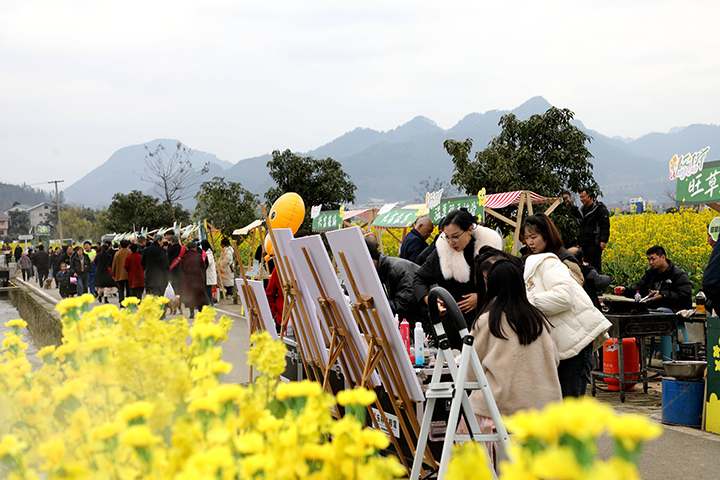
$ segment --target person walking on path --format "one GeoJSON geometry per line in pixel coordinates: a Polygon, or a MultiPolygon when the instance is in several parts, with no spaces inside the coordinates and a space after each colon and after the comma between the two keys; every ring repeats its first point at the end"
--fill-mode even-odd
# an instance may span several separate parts
{"type": "Polygon", "coordinates": [[[14,256],[16,264],[19,261],[23,252],[23,248],[19,245],[17,245],[14,251],[14,256]]]}
{"type": "Polygon", "coordinates": [[[70,268],[73,270],[73,274],[77,279],[77,294],[81,295],[88,292],[89,284],[89,276],[92,269],[92,264],[90,259],[83,247],[77,246],[71,258],[71,264],[70,268]]]}
{"type": "Polygon", "coordinates": [[[155,235],[153,243],[146,248],[142,256],[141,264],[145,269],[145,287],[148,294],[159,296],[163,296],[166,287],[169,280],[169,266],[167,253],[160,244],[163,238],[161,235],[155,235]]]}
{"type": "Polygon", "coordinates": [[[187,248],[179,243],[179,236],[173,235],[169,237],[170,239],[170,244],[167,251],[170,273],[170,278],[175,294],[180,296],[182,300],[183,294],[183,272],[179,269],[179,265],[183,256],[186,252],[187,248]]]}
{"type": "Polygon", "coordinates": [[[39,245],[35,254],[34,260],[38,275],[37,274],[37,278],[38,284],[42,286],[45,280],[48,276],[50,264],[50,255],[45,250],[43,245],[39,245]]]}
{"type": "Polygon", "coordinates": [[[214,256],[214,252],[208,240],[202,240],[201,245],[207,259],[207,263],[205,288],[207,300],[207,304],[212,306],[215,303],[213,295],[213,289],[217,284],[217,277],[216,264],[214,256]]]}
{"type": "Polygon", "coordinates": [[[130,254],[126,258],[123,267],[123,269],[126,273],[129,290],[128,296],[132,296],[141,299],[145,285],[145,269],[141,263],[142,261],[142,256],[138,251],[140,247],[136,244],[131,244],[129,247],[130,254]]]}
{"type": "Polygon", "coordinates": [[[195,242],[189,242],[187,249],[183,255],[178,267],[183,276],[182,281],[184,292],[182,299],[185,306],[189,308],[190,312],[189,318],[193,320],[195,313],[195,309],[200,310],[202,306],[206,305],[205,276],[205,271],[209,264],[197,250],[195,242]]]}
{"type": "Polygon", "coordinates": [[[132,253],[129,248],[130,242],[124,239],[120,241],[120,250],[113,256],[112,271],[114,274],[118,289],[118,299],[119,303],[122,303],[126,296],[130,296],[128,278],[128,274],[124,267],[126,258],[132,253]]]}
{"type": "Polygon", "coordinates": [[[117,283],[115,282],[111,268],[112,264],[112,257],[109,251],[108,245],[103,245],[101,252],[95,256],[96,271],[95,280],[95,287],[98,294],[98,301],[102,303],[104,297],[104,303],[108,303],[109,289],[117,287],[117,283]]]}
{"type": "Polygon", "coordinates": [[[218,264],[219,276],[226,293],[226,297],[232,297],[234,290],[234,283],[233,250],[228,239],[224,238],[221,242],[222,249],[218,264]]]}
{"type": "Polygon", "coordinates": [[[57,272],[56,273],[55,278],[58,285],[60,297],[64,299],[76,294],[76,281],[74,284],[71,279],[75,279],[72,271],[65,262],[61,262],[57,272]]]}
{"type": "Polygon", "coordinates": [[[32,263],[30,259],[25,252],[21,252],[20,258],[18,262],[18,267],[21,269],[23,281],[28,281],[31,276],[32,267],[32,263]]]}

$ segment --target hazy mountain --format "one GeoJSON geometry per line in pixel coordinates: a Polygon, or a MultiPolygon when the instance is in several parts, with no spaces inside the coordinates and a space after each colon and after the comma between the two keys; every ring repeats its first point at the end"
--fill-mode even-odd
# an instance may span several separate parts
{"type": "Polygon", "coordinates": [[[0,182],[0,212],[4,211],[13,206],[13,203],[18,202],[23,205],[34,206],[43,202],[50,202],[55,204],[56,200],[54,191],[50,192],[37,189],[27,185],[18,185],[8,184],[0,182]]]}
{"type": "MultiPolygon", "coordinates": [[[[368,128],[357,128],[311,151],[299,154],[319,158],[331,157],[339,161],[357,187],[357,204],[392,202],[414,203],[422,196],[416,192],[421,181],[428,178],[449,181],[453,172],[453,163],[441,144],[447,139],[463,140],[473,138],[474,152],[483,149],[500,131],[498,123],[503,115],[511,112],[523,120],[534,114],[544,113],[552,105],[538,95],[511,111],[492,110],[484,113],[471,112],[446,131],[429,118],[418,116],[390,131],[379,131],[368,128]]],[[[710,160],[719,158],[713,152],[720,151],[720,125],[694,125],[674,129],[669,133],[652,133],[637,139],[607,136],[587,128],[579,118],[572,122],[593,137],[589,149],[593,155],[595,177],[603,189],[606,202],[627,201],[629,197],[638,195],[663,200],[664,192],[671,187],[667,172],[667,164],[674,153],[694,152],[706,146],[711,146],[710,160]]],[[[104,163],[65,190],[68,201],[96,207],[109,204],[115,191],[126,193],[135,188],[149,193],[151,185],[140,180],[144,167],[145,150],[142,144],[119,149],[104,163]]],[[[247,189],[262,196],[273,184],[268,174],[267,162],[272,158],[269,154],[242,160],[234,164],[206,152],[194,151],[192,159],[197,167],[206,161],[211,161],[211,172],[204,177],[222,176],[228,181],[240,182],[247,189]]],[[[168,148],[175,146],[176,140],[155,140],[147,144],[151,149],[160,141],[168,148]]],[[[189,201],[184,204],[189,207],[194,203],[189,201]]]]}

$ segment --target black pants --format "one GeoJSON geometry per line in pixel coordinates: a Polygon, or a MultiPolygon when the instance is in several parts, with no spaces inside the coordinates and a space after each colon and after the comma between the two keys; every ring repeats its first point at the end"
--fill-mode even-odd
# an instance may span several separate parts
{"type": "Polygon", "coordinates": [[[118,299],[119,303],[122,303],[126,296],[131,296],[128,280],[120,280],[116,282],[118,286],[118,299]]]}
{"type": "Polygon", "coordinates": [[[29,279],[32,275],[32,269],[22,269],[22,276],[24,281],[28,281],[29,279]]]}
{"type": "Polygon", "coordinates": [[[48,277],[48,273],[49,273],[47,268],[44,268],[40,269],[39,267],[38,272],[38,283],[42,286],[44,282],[48,277]]]}
{"type": "Polygon", "coordinates": [[[580,245],[583,252],[583,256],[586,262],[594,267],[598,272],[598,273],[602,273],[602,262],[601,260],[602,250],[598,244],[588,244],[584,245],[580,245]]]}
{"type": "Polygon", "coordinates": [[[589,382],[592,363],[592,342],[575,356],[561,361],[558,367],[558,375],[560,382],[563,397],[569,396],[579,398],[585,395],[587,383],[589,382]]]}
{"type": "Polygon", "coordinates": [[[142,299],[143,291],[144,291],[144,287],[137,287],[135,288],[131,288],[127,289],[129,290],[128,296],[135,297],[139,299],[142,299]]]}
{"type": "Polygon", "coordinates": [[[206,304],[211,306],[215,303],[214,299],[212,295],[212,290],[213,286],[211,285],[207,285],[205,286],[206,300],[206,304]]]}
{"type": "Polygon", "coordinates": [[[161,297],[165,294],[164,293],[166,287],[160,286],[158,287],[146,287],[146,292],[150,295],[161,297]]]}

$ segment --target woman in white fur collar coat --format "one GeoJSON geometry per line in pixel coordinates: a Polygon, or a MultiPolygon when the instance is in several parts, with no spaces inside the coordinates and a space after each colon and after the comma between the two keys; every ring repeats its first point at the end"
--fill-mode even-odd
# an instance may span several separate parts
{"type": "MultiPolygon", "coordinates": [[[[477,220],[465,208],[451,211],[444,219],[444,232],[436,243],[436,250],[430,254],[425,262],[415,275],[413,286],[416,299],[426,305],[429,291],[435,285],[445,288],[457,302],[465,317],[466,323],[470,326],[476,317],[477,295],[474,279],[475,258],[479,250],[486,245],[502,250],[502,238],[493,230],[476,224],[477,220]]],[[[461,339],[454,325],[444,324],[452,348],[461,349],[461,339]]]]}

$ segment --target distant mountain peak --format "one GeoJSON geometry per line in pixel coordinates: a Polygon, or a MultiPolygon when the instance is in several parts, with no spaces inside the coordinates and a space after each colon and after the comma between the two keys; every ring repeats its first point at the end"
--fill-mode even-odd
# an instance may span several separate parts
{"type": "Polygon", "coordinates": [[[519,120],[524,120],[535,114],[542,114],[553,106],[542,96],[534,96],[516,108],[511,111],[519,120]]]}

